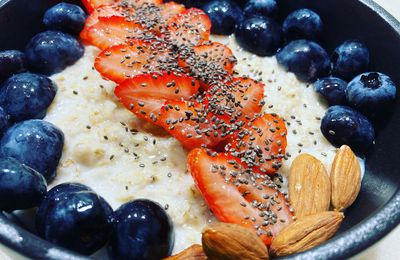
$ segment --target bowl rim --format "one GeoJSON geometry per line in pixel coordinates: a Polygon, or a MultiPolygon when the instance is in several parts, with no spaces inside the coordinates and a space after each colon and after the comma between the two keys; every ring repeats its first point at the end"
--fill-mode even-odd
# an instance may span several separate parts
{"type": "MultiPolygon", "coordinates": [[[[355,255],[373,244],[385,236],[398,225],[400,224],[400,189],[399,187],[390,200],[383,206],[361,222],[342,233],[319,246],[304,252],[280,258],[278,259],[345,259],[355,255]]],[[[55,245],[38,237],[34,234],[10,221],[4,213],[0,211],[0,243],[25,256],[35,259],[80,260],[90,259],[92,258],[77,254],[71,251],[55,245]]],[[[382,19],[400,36],[400,22],[377,3],[372,0],[355,0],[377,14],[382,19]]],[[[0,8],[1,8],[13,0],[0,0],[0,8]]]]}

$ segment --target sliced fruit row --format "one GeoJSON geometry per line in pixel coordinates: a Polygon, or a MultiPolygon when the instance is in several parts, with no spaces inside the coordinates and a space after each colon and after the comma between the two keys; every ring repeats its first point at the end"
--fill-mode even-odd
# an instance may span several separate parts
{"type": "Polygon", "coordinates": [[[280,167],[282,159],[285,155],[286,141],[286,130],[284,122],[278,115],[261,113],[264,102],[264,84],[246,77],[233,77],[233,71],[236,60],[231,50],[225,45],[209,41],[211,22],[203,11],[194,8],[186,9],[177,4],[141,3],[128,1],[103,5],[94,10],[87,21],[80,37],[103,50],[96,59],[94,65],[103,77],[119,84],[115,89],[115,94],[126,107],[138,117],[162,127],[178,140],[188,149],[194,149],[188,156],[188,168],[207,204],[220,221],[240,224],[245,227],[254,228],[266,244],[270,244],[271,238],[292,221],[292,215],[285,196],[280,192],[267,174],[275,174],[280,167]]]}

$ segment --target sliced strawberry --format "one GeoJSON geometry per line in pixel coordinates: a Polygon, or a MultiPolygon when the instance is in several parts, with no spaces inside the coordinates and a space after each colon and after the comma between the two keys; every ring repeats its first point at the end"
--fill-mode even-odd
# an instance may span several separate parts
{"type": "Polygon", "coordinates": [[[181,53],[179,64],[182,67],[187,71],[201,78],[210,78],[210,74],[215,73],[224,74],[220,76],[226,76],[225,70],[228,74],[232,74],[236,59],[233,54],[230,48],[223,44],[216,42],[208,42],[198,46],[193,46],[193,53],[181,53]],[[222,68],[225,71],[221,71],[222,68]]]}
{"type": "Polygon", "coordinates": [[[232,154],[236,157],[240,158],[243,161],[250,167],[252,167],[258,171],[269,174],[275,173],[281,167],[281,161],[285,154],[287,143],[286,137],[287,131],[284,121],[277,114],[266,114],[247,124],[245,128],[240,131],[237,136],[229,147],[233,149],[232,154]]]}
{"type": "Polygon", "coordinates": [[[174,44],[181,45],[197,45],[201,42],[209,39],[211,26],[211,22],[209,18],[202,10],[194,8],[190,8],[170,18],[168,22],[169,37],[174,44]]]}
{"type": "Polygon", "coordinates": [[[172,55],[167,46],[159,42],[139,40],[135,39],[128,45],[124,44],[110,47],[101,52],[96,59],[94,66],[104,78],[120,83],[124,80],[140,74],[153,72],[170,71],[176,62],[176,58],[172,55]]]}
{"type": "Polygon", "coordinates": [[[246,172],[243,166],[238,160],[231,156],[226,154],[218,154],[206,149],[193,149],[188,156],[188,169],[192,176],[205,201],[219,221],[238,224],[253,229],[268,246],[271,242],[272,236],[276,235],[284,228],[292,222],[292,214],[285,198],[276,188],[276,185],[266,177],[261,175],[251,175],[246,172]]]}
{"type": "Polygon", "coordinates": [[[98,47],[101,49],[105,49],[111,46],[120,44],[127,43],[133,39],[144,36],[145,34],[144,29],[137,23],[126,18],[119,16],[112,16],[110,17],[98,17],[98,22],[87,30],[85,34],[81,34],[81,37],[89,43],[98,47]]]}
{"type": "MultiPolygon", "coordinates": [[[[82,0],[82,2],[88,12],[88,13],[92,13],[95,9],[103,5],[110,4],[122,1],[120,0],[82,0]]],[[[130,0],[126,2],[128,2],[136,7],[137,7],[145,3],[150,3],[155,4],[157,5],[162,4],[162,0],[130,0]]]]}
{"type": "Polygon", "coordinates": [[[264,84],[253,80],[249,78],[233,78],[231,82],[225,83],[222,82],[208,89],[206,95],[205,102],[210,105],[209,109],[221,119],[225,120],[227,122],[231,122],[240,120],[245,121],[252,119],[254,115],[261,112],[264,103],[263,99],[264,95],[264,84]]]}
{"type": "Polygon", "coordinates": [[[164,20],[167,21],[173,16],[186,10],[185,6],[184,5],[173,2],[168,2],[159,6],[161,9],[161,15],[164,20]]]}
{"type": "Polygon", "coordinates": [[[124,5],[117,3],[111,3],[113,4],[108,4],[102,5],[95,9],[88,17],[85,22],[85,25],[83,29],[80,34],[81,38],[83,39],[87,39],[87,34],[89,30],[90,27],[94,25],[99,21],[99,17],[109,17],[114,16],[129,17],[133,17],[135,14],[135,10],[132,8],[126,7],[126,5],[124,5]]]}
{"type": "Polygon", "coordinates": [[[182,74],[162,72],[164,73],[154,73],[138,75],[121,83],[120,85],[115,88],[115,95],[120,99],[124,106],[141,118],[153,123],[158,124],[158,117],[162,107],[167,100],[176,100],[187,99],[193,95],[196,94],[199,88],[199,82],[193,78],[182,74]]]}
{"type": "Polygon", "coordinates": [[[219,134],[215,136],[215,132],[210,123],[210,117],[204,111],[205,107],[201,103],[182,101],[174,101],[168,100],[162,109],[159,118],[161,126],[165,129],[173,136],[182,143],[182,145],[188,149],[191,149],[203,146],[212,147],[218,144],[223,139],[219,134]]]}

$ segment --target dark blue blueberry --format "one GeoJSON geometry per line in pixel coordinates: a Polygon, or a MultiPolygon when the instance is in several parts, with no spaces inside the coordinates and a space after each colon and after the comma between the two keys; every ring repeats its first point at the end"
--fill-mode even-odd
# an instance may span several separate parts
{"type": "Polygon", "coordinates": [[[9,127],[10,125],[10,117],[2,107],[0,107],[0,137],[2,136],[9,127]]]}
{"type": "Polygon", "coordinates": [[[75,38],[68,34],[58,31],[45,31],[34,36],[27,45],[25,53],[30,69],[47,75],[51,75],[64,69],[65,67],[74,63],[80,58],[81,58],[84,52],[84,48],[75,38]]]}
{"type": "Polygon", "coordinates": [[[333,77],[325,77],[327,78],[322,78],[317,80],[314,85],[315,90],[319,93],[328,101],[329,105],[342,105],[346,104],[346,99],[345,90],[347,86],[346,82],[339,78],[333,77]]]}
{"type": "Polygon", "coordinates": [[[396,87],[394,83],[389,76],[381,73],[375,72],[368,72],[359,75],[352,80],[348,85],[346,92],[346,97],[349,104],[362,112],[368,116],[373,117],[376,115],[380,115],[392,106],[396,98],[396,87]]]}
{"type": "Polygon", "coordinates": [[[368,69],[370,58],[369,51],[366,45],[362,42],[358,40],[349,40],[336,47],[332,56],[332,75],[342,78],[346,80],[350,80],[357,75],[364,72],[368,69]]]}
{"type": "Polygon", "coordinates": [[[260,56],[271,56],[275,54],[277,50],[280,46],[282,41],[282,31],[280,25],[276,23],[273,19],[267,17],[255,16],[243,20],[237,27],[235,33],[236,39],[239,45],[244,49],[260,56]]]}
{"type": "Polygon", "coordinates": [[[292,72],[300,79],[304,81],[310,82],[314,82],[317,78],[325,76],[329,73],[330,65],[330,61],[329,57],[327,53],[321,46],[314,42],[306,40],[297,40],[291,42],[283,48],[277,53],[276,57],[279,63],[285,67],[288,71],[292,72]]]}
{"type": "Polygon", "coordinates": [[[33,169],[21,164],[16,160],[12,158],[0,158],[0,210],[12,211],[31,208],[39,205],[46,194],[47,188],[46,181],[42,175],[33,169]]]}
{"type": "Polygon", "coordinates": [[[241,8],[235,3],[230,0],[214,0],[204,5],[203,9],[211,19],[212,25],[211,29],[211,33],[216,34],[228,35],[233,33],[235,29],[236,24],[238,24],[243,18],[243,14],[241,8]]]}
{"type": "Polygon", "coordinates": [[[149,200],[141,199],[124,204],[114,212],[113,221],[113,229],[109,246],[109,254],[114,259],[139,259],[143,260],[154,259],[161,259],[167,256],[171,253],[173,247],[174,239],[172,222],[162,207],[158,204],[149,200]]]}
{"type": "Polygon", "coordinates": [[[298,39],[306,39],[315,41],[319,39],[323,31],[323,23],[319,15],[311,10],[307,9],[299,9],[289,14],[284,21],[283,26],[283,30],[287,41],[290,41],[298,39]]]}
{"type": "Polygon", "coordinates": [[[23,52],[16,50],[8,50],[4,51],[0,51],[0,83],[8,78],[14,74],[26,71],[26,67],[27,67],[25,55],[23,52]]]}
{"type": "Polygon", "coordinates": [[[42,120],[35,119],[17,123],[7,130],[0,142],[0,156],[7,157],[12,157],[24,164],[34,169],[43,175],[47,180],[51,180],[55,176],[57,166],[61,157],[64,141],[64,136],[61,130],[52,124],[42,120]]]}
{"type": "Polygon", "coordinates": [[[321,121],[321,131],[327,140],[332,144],[337,147],[345,144],[351,147],[357,154],[361,155],[365,154],[368,149],[373,143],[375,135],[374,128],[368,119],[362,114],[353,108],[345,106],[336,105],[336,106],[329,107],[321,121]]]}
{"type": "Polygon", "coordinates": [[[43,22],[47,29],[54,30],[60,30],[72,34],[79,34],[83,28],[86,20],[86,15],[82,8],[77,5],[62,2],[52,7],[46,11],[44,15],[43,22]]]}
{"type": "Polygon", "coordinates": [[[53,100],[56,94],[56,85],[48,78],[42,75],[30,73],[26,73],[16,74],[4,82],[0,86],[0,104],[11,117],[12,121],[20,121],[28,119],[40,119],[44,117],[48,107],[53,100]]]}
{"type": "Polygon", "coordinates": [[[249,0],[246,4],[244,8],[244,13],[246,16],[261,15],[261,16],[274,17],[277,15],[278,9],[278,5],[276,0],[249,0]]]}
{"type": "Polygon", "coordinates": [[[56,186],[49,191],[39,208],[36,217],[36,228],[40,236],[51,242],[77,252],[88,255],[93,253],[102,247],[107,242],[111,228],[110,220],[112,215],[112,208],[103,199],[87,186],[80,184],[67,183],[56,186]]]}

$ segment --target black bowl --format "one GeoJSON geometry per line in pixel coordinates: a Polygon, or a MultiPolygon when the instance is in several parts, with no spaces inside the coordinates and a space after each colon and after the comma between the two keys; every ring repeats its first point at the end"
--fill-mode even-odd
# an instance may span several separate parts
{"type": "MultiPolygon", "coordinates": [[[[362,183],[361,193],[353,206],[346,211],[346,218],[335,238],[320,246],[308,251],[287,257],[293,259],[338,259],[350,257],[370,246],[384,236],[400,223],[400,167],[396,166],[400,151],[400,105],[398,101],[395,107],[379,125],[376,143],[372,151],[367,155],[366,173],[362,183]]],[[[400,23],[371,0],[281,0],[280,5],[281,14],[279,18],[281,20],[291,11],[301,7],[309,7],[321,15],[325,24],[325,33],[321,43],[328,51],[332,51],[334,47],[345,40],[355,38],[365,41],[370,48],[372,65],[370,69],[383,72],[391,76],[400,88],[400,75],[398,71],[400,67],[400,23]]],[[[44,11],[59,1],[51,0],[0,0],[0,50],[13,48],[23,49],[30,37],[44,29],[41,21],[44,11]]],[[[85,259],[83,257],[56,246],[37,237],[0,213],[0,242],[29,257],[41,259],[85,259]]]]}

